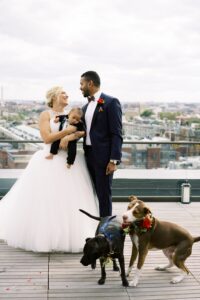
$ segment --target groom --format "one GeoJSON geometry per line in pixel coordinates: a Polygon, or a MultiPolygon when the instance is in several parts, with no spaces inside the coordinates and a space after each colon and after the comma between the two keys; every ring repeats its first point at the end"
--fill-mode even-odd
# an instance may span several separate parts
{"type": "Polygon", "coordinates": [[[119,100],[115,98],[102,93],[100,89],[100,76],[94,71],[87,71],[81,75],[80,84],[80,89],[84,97],[88,98],[88,103],[83,108],[84,116],[84,120],[86,127],[86,136],[84,139],[84,147],[86,162],[96,190],[97,196],[99,201],[100,217],[103,217],[112,215],[112,199],[111,190],[113,174],[121,160],[122,134],[122,112],[119,100]]]}

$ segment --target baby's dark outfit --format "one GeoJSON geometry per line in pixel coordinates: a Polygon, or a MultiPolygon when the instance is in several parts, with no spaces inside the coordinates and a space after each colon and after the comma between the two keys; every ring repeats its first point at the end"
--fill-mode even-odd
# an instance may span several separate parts
{"type": "MultiPolygon", "coordinates": [[[[77,151],[77,140],[73,140],[75,141],[69,141],[67,149],[67,164],[71,165],[74,163],[77,151]]],[[[57,155],[60,143],[60,139],[52,143],[50,150],[50,153],[55,155],[56,153],[57,155]]],[[[61,115],[57,116],[59,119],[60,124],[59,129],[60,132],[63,128],[64,123],[65,123],[68,118],[68,115],[61,115]]],[[[74,124],[72,125],[76,127],[77,127],[77,131],[85,131],[85,129],[84,125],[82,121],[78,122],[80,123],[74,124]]]]}

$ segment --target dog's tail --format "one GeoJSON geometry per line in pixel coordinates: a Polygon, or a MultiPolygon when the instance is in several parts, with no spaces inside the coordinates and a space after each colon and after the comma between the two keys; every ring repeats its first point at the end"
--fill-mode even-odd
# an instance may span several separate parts
{"type": "Polygon", "coordinates": [[[199,237],[195,237],[194,239],[194,243],[197,242],[199,242],[200,240],[200,235],[199,237]]]}
{"type": "Polygon", "coordinates": [[[97,217],[92,215],[85,211],[81,209],[78,210],[83,213],[93,219],[100,221],[101,219],[101,217],[97,217]]]}

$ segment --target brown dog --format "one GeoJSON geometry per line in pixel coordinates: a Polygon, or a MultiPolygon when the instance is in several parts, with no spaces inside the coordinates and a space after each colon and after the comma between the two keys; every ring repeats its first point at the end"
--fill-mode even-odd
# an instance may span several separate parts
{"type": "Polygon", "coordinates": [[[189,271],[185,265],[185,260],[191,255],[193,243],[200,241],[200,237],[192,237],[188,231],[173,223],[169,222],[161,221],[153,217],[151,210],[147,207],[145,203],[134,196],[130,196],[130,203],[127,210],[123,215],[123,225],[124,227],[128,226],[129,233],[133,243],[132,254],[129,265],[127,277],[129,275],[132,269],[134,262],[138,256],[137,268],[133,280],[128,284],[131,286],[137,286],[143,265],[146,257],[149,250],[162,250],[169,261],[168,265],[156,267],[156,270],[165,270],[175,265],[181,270],[181,275],[172,278],[171,283],[177,283],[183,280],[186,274],[189,274],[189,271]]]}

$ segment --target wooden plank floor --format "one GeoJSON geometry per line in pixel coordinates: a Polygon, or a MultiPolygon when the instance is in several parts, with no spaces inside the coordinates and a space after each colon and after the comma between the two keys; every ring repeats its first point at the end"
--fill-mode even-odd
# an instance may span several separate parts
{"type": "MultiPolygon", "coordinates": [[[[44,254],[29,252],[9,247],[2,241],[0,241],[0,299],[25,299],[29,300],[34,299],[60,299],[118,299],[123,300],[127,299],[138,300],[161,300],[174,299],[178,300],[189,299],[200,299],[200,242],[193,245],[193,253],[187,261],[187,265],[192,273],[181,283],[176,285],[170,284],[171,277],[177,275],[177,269],[173,268],[167,272],[154,271],[154,267],[159,264],[165,263],[166,259],[161,251],[150,252],[146,260],[140,282],[138,288],[124,288],[121,284],[120,276],[118,272],[113,272],[109,266],[107,268],[107,280],[104,286],[100,286],[96,283],[100,275],[99,263],[97,268],[93,270],[89,267],[84,267],[79,263],[81,254],[70,254],[58,253],[44,254]]],[[[153,202],[148,204],[152,209],[154,216],[177,223],[188,229],[194,235],[200,235],[200,202],[192,203],[188,205],[184,205],[180,203],[157,203],[153,202]]],[[[121,214],[126,208],[127,203],[114,203],[114,214],[121,214]]],[[[127,268],[131,249],[131,244],[128,236],[125,245],[125,259],[127,268]]]]}

